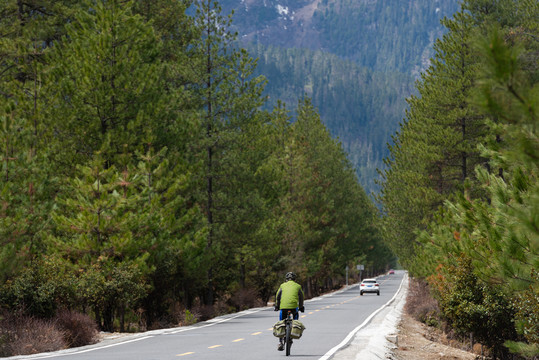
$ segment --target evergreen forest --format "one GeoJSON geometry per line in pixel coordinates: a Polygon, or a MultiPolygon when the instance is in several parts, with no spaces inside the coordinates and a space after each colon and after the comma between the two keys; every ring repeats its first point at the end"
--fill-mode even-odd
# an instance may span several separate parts
{"type": "Polygon", "coordinates": [[[408,98],[409,107],[391,146],[382,175],[381,190],[377,198],[382,209],[384,239],[411,275],[427,281],[439,307],[439,314],[424,313],[425,321],[434,323],[440,319],[459,336],[474,339],[489,348],[491,357],[497,359],[529,358],[536,359],[539,354],[539,189],[538,185],[539,143],[538,137],[539,107],[539,2],[526,0],[512,1],[464,0],[460,12],[442,21],[448,32],[435,43],[435,55],[430,66],[416,83],[417,94],[408,98]]]}
{"type": "MultiPolygon", "coordinates": [[[[214,1],[143,0],[132,2],[116,0],[4,1],[0,2],[0,325],[14,325],[13,319],[54,319],[67,311],[87,316],[103,331],[136,331],[189,323],[194,319],[205,319],[270,301],[286,271],[296,271],[308,298],[342,285],[346,268],[362,263],[373,274],[391,267],[395,258],[382,240],[376,208],[360,184],[341,144],[330,135],[310,97],[301,96],[293,105],[280,102],[269,108],[263,92],[268,80],[254,73],[258,62],[237,45],[235,33],[231,31],[231,17],[214,1]]],[[[18,335],[0,326],[0,356],[13,355],[10,345],[18,335]]]]}

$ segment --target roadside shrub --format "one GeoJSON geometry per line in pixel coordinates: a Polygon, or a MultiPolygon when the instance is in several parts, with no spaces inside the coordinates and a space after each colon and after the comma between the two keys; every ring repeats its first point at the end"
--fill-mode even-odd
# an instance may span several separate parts
{"type": "Polygon", "coordinates": [[[196,314],[199,321],[204,321],[210,319],[214,317],[214,310],[212,305],[207,305],[203,304],[200,298],[196,298],[193,303],[190,309],[189,309],[191,313],[196,314]]]}
{"type": "Polygon", "coordinates": [[[250,308],[262,306],[263,304],[262,300],[258,298],[257,292],[253,289],[243,288],[245,289],[240,289],[236,291],[230,300],[231,304],[239,311],[244,310],[250,308]]]}
{"type": "Polygon", "coordinates": [[[197,315],[193,313],[186,309],[185,309],[182,316],[181,322],[180,322],[182,326],[186,326],[191,325],[197,323],[198,319],[197,320],[197,315]]]}
{"type": "MultiPolygon", "coordinates": [[[[521,354],[531,358],[535,356],[539,358],[539,293],[531,286],[526,290],[516,295],[512,302],[513,307],[516,308],[515,323],[518,334],[523,337],[525,341],[509,341],[504,344],[512,351],[510,352],[521,354]]],[[[534,279],[539,280],[539,274],[535,273],[532,275],[534,279]]]]}
{"type": "Polygon", "coordinates": [[[457,266],[447,266],[444,283],[437,282],[435,277],[431,278],[437,287],[439,303],[443,317],[459,336],[466,337],[472,335],[478,341],[491,349],[494,357],[501,358],[509,357],[508,350],[503,345],[506,340],[516,340],[517,336],[513,320],[515,316],[515,310],[508,297],[495,285],[482,282],[474,273],[470,259],[463,255],[457,259],[457,266]]]}
{"type": "Polygon", "coordinates": [[[12,334],[12,329],[7,325],[11,325],[11,324],[6,318],[6,314],[2,312],[1,314],[0,312],[0,357],[7,357],[11,355],[11,354],[8,348],[11,332],[12,334]]]}
{"type": "Polygon", "coordinates": [[[55,314],[59,306],[65,306],[67,307],[76,302],[75,290],[72,276],[68,275],[57,259],[47,257],[38,261],[31,267],[26,268],[22,271],[14,278],[0,285],[0,298],[3,308],[18,312],[21,315],[39,318],[52,318],[55,314]]]}
{"type": "Polygon", "coordinates": [[[229,298],[225,297],[221,297],[213,306],[214,312],[214,316],[219,316],[229,314],[235,312],[235,308],[229,304],[230,300],[229,298]]]}
{"type": "Polygon", "coordinates": [[[56,319],[57,327],[63,331],[64,339],[69,347],[78,347],[95,343],[98,334],[97,325],[94,320],[87,315],[75,311],[63,310],[57,314],[56,319]]]}
{"type": "Polygon", "coordinates": [[[202,305],[199,307],[195,307],[193,310],[194,313],[198,313],[201,321],[205,321],[215,317],[215,313],[214,309],[212,305],[202,305]]]}
{"type": "Polygon", "coordinates": [[[428,285],[426,281],[414,278],[410,282],[409,291],[405,307],[406,312],[412,316],[413,318],[430,326],[439,326],[439,320],[440,312],[437,301],[432,296],[428,285]]]}
{"type": "Polygon", "coordinates": [[[4,313],[0,321],[0,356],[28,355],[37,353],[55,351],[67,348],[63,332],[56,327],[53,321],[14,315],[4,313]]]}

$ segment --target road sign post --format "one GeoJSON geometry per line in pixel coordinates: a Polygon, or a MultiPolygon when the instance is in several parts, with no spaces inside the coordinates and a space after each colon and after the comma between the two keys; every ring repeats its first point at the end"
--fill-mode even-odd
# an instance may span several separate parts
{"type": "MultiPolygon", "coordinates": [[[[362,272],[364,269],[364,265],[360,264],[361,265],[357,265],[357,270],[359,270],[359,284],[361,283],[362,279],[362,272]]],[[[360,289],[360,285],[358,285],[359,290],[360,289]]]]}

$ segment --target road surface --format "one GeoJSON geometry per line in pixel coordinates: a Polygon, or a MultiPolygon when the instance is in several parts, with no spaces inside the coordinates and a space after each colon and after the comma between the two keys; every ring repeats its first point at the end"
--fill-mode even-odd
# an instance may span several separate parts
{"type": "MultiPolygon", "coordinates": [[[[270,307],[253,309],[217,318],[191,326],[148,332],[127,337],[119,340],[97,344],[81,348],[64,350],[59,352],[15,357],[9,359],[110,360],[206,360],[281,359],[286,358],[284,351],[277,351],[278,340],[272,334],[272,326],[278,319],[278,314],[270,307]]],[[[380,297],[373,293],[360,296],[357,283],[343,290],[306,301],[305,306],[305,313],[300,313],[300,319],[306,327],[302,338],[294,341],[290,356],[308,360],[330,359],[335,352],[351,341],[354,334],[368,323],[375,313],[379,313],[391,301],[403,282],[404,272],[399,271],[395,274],[378,277],[380,285],[380,297]]]]}

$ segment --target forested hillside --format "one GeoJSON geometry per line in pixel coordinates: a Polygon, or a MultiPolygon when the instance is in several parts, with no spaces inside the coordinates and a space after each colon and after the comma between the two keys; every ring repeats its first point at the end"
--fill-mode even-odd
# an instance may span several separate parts
{"type": "Polygon", "coordinates": [[[466,0],[457,14],[443,22],[449,32],[434,45],[436,53],[431,65],[422,75],[417,85],[418,95],[407,99],[410,107],[390,149],[379,198],[384,216],[384,237],[398,256],[400,261],[413,275],[427,280],[439,306],[439,313],[431,311],[424,316],[429,323],[442,322],[459,336],[477,341],[487,346],[491,357],[498,359],[513,359],[513,353],[535,359],[539,354],[539,188],[538,183],[539,143],[537,126],[539,122],[539,3],[535,1],[494,1],[466,0]]]}
{"type": "Polygon", "coordinates": [[[306,49],[282,49],[271,46],[267,47],[260,45],[253,46],[248,44],[246,48],[258,61],[257,72],[269,78],[265,93],[269,96],[267,107],[272,106],[277,100],[293,104],[302,96],[310,97],[319,110],[321,117],[333,136],[341,142],[358,175],[360,182],[369,193],[376,190],[374,181],[378,176],[377,169],[385,167],[382,160],[387,154],[387,143],[395,131],[394,120],[402,117],[405,111],[404,94],[412,94],[412,77],[397,73],[386,74],[379,72],[373,72],[352,62],[330,54],[319,51],[314,52],[306,49]]]}
{"type": "Polygon", "coordinates": [[[355,172],[339,143],[331,137],[308,97],[287,107],[280,104],[265,111],[264,78],[255,76],[255,63],[245,50],[237,49],[229,18],[211,1],[148,0],[133,2],[101,0],[86,3],[73,0],[49,2],[8,0],[0,3],[0,243],[0,357],[27,351],[50,351],[31,341],[39,319],[56,319],[39,326],[58,327],[58,347],[77,345],[71,333],[86,330],[87,319],[107,331],[143,330],[186,323],[268,302],[287,271],[296,271],[308,297],[342,284],[346,268],[362,263],[371,274],[388,268],[394,257],[382,243],[374,205],[358,182],[355,172]],[[192,4],[197,12],[186,11],[192,4]]]}
{"type": "Polygon", "coordinates": [[[391,0],[267,0],[263,1],[249,0],[221,0],[225,13],[234,10],[234,27],[238,32],[242,41],[283,48],[297,48],[318,50],[352,60],[359,65],[375,71],[388,72],[399,72],[416,76],[426,66],[433,53],[432,43],[444,33],[440,20],[455,13],[458,9],[459,2],[455,0],[413,1],[391,0]]]}
{"type": "Polygon", "coordinates": [[[265,75],[269,82],[264,94],[269,95],[269,103],[274,106],[276,99],[282,99],[289,104],[295,104],[304,92],[313,98],[313,104],[319,109],[322,120],[334,138],[339,138],[345,148],[362,184],[369,193],[379,191],[374,181],[378,177],[376,169],[384,167],[383,158],[388,155],[387,146],[403,117],[406,106],[405,98],[412,94],[413,84],[420,71],[426,68],[433,53],[433,41],[442,35],[444,30],[439,21],[445,16],[451,16],[458,8],[458,0],[440,1],[398,1],[332,0],[279,1],[273,0],[257,1],[223,0],[222,5],[226,12],[234,10],[234,28],[238,31],[240,39],[255,58],[260,58],[260,64],[255,73],[265,75]]]}

